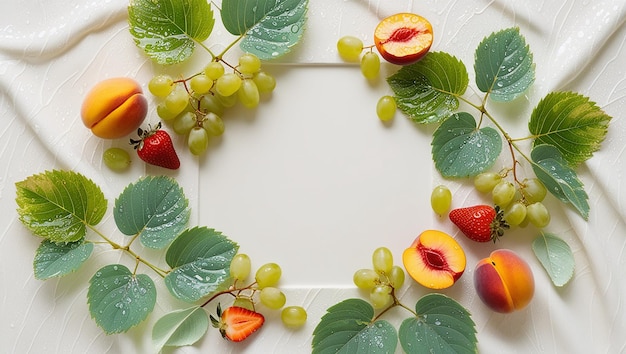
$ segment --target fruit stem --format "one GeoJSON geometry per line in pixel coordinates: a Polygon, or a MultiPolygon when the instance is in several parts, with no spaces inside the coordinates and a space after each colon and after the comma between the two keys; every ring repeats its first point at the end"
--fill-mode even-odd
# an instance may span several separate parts
{"type": "Polygon", "coordinates": [[[377,314],[372,320],[372,323],[376,321],[380,318],[387,312],[393,308],[398,306],[408,311],[417,317],[417,313],[410,308],[403,304],[398,298],[395,293],[395,288],[392,287],[391,295],[393,299],[393,302],[387,307],[377,314]]]}

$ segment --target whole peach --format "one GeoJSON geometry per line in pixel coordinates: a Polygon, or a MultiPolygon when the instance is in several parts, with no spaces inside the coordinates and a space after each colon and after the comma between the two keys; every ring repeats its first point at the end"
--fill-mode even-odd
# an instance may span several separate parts
{"type": "Polygon", "coordinates": [[[88,93],[84,99],[81,110],[81,115],[84,125],[92,131],[94,135],[107,139],[113,139],[123,137],[135,131],[142,123],[146,116],[148,108],[148,103],[139,84],[135,81],[129,78],[119,77],[104,80],[95,85],[88,93]]]}
{"type": "Polygon", "coordinates": [[[474,285],[478,295],[483,302],[490,308],[495,311],[503,313],[507,313],[524,308],[531,300],[534,294],[535,285],[532,271],[528,263],[514,252],[507,249],[499,249],[491,252],[490,256],[479,261],[475,269],[474,276],[474,285]]]}

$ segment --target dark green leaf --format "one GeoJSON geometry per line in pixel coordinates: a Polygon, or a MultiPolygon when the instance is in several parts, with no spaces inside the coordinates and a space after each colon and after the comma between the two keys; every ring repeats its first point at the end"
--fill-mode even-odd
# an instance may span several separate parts
{"type": "Polygon", "coordinates": [[[475,325],[469,312],[453,299],[441,294],[432,293],[422,297],[415,306],[418,317],[409,318],[403,321],[399,330],[399,338],[403,349],[408,353],[477,353],[477,342],[475,325]]]}
{"type": "Polygon", "coordinates": [[[304,32],[308,0],[223,0],[222,4],[221,15],[225,28],[233,35],[245,35],[240,45],[243,50],[254,54],[263,60],[277,58],[289,52],[291,47],[300,41],[304,32]]]}
{"type": "Polygon", "coordinates": [[[428,123],[439,122],[447,118],[459,108],[459,97],[466,91],[469,80],[467,71],[463,63],[455,57],[443,52],[430,52],[426,56],[416,63],[402,67],[398,72],[390,76],[387,80],[394,93],[398,108],[416,123],[428,123]]]}
{"type": "Polygon", "coordinates": [[[205,335],[208,329],[209,323],[209,319],[207,314],[203,307],[195,306],[190,308],[174,311],[167,314],[162,317],[155,323],[152,333],[152,340],[156,351],[159,353],[164,346],[181,346],[192,345],[205,335]]]}
{"type": "Polygon", "coordinates": [[[552,92],[542,99],[533,111],[528,125],[531,133],[535,136],[534,145],[549,144],[555,146],[569,165],[575,167],[590,158],[594,152],[598,150],[606,135],[611,117],[604,112],[586,97],[572,92],[552,92]]]}
{"type": "Polygon", "coordinates": [[[23,181],[16,183],[18,211],[20,221],[37,236],[42,237],[55,243],[62,243],[75,242],[83,239],[86,234],[86,225],[96,225],[101,221],[107,207],[107,202],[101,190],[94,182],[80,174],[70,171],[55,170],[31,176],[23,181]]]}
{"type": "Polygon", "coordinates": [[[93,250],[93,243],[85,243],[84,240],[63,244],[57,244],[44,239],[38,248],[34,260],[34,274],[37,279],[48,279],[54,277],[63,276],[76,270],[89,258],[93,250]]]}
{"type": "Polygon", "coordinates": [[[114,215],[115,221],[120,231],[126,235],[132,236],[140,234],[140,239],[143,245],[150,248],[159,249],[166,247],[186,226],[189,216],[188,200],[186,199],[182,189],[174,179],[164,176],[148,176],[127,187],[115,202],[114,215]]]}
{"type": "Polygon", "coordinates": [[[552,145],[545,144],[534,147],[531,153],[531,158],[533,162],[533,169],[538,179],[545,185],[547,190],[563,202],[572,204],[584,219],[587,220],[589,212],[588,196],[585,191],[582,183],[573,169],[569,167],[558,149],[552,145]]]}
{"type": "Polygon", "coordinates": [[[480,43],[475,53],[475,69],[477,86],[483,92],[489,93],[492,99],[500,101],[511,101],[523,94],[534,81],[535,77],[535,66],[533,62],[533,56],[518,28],[510,28],[492,34],[480,43]]]}
{"type": "Polygon", "coordinates": [[[207,39],[211,33],[215,22],[210,2],[203,0],[131,0],[128,9],[129,30],[136,44],[152,59],[161,64],[173,64],[181,62],[187,59],[192,55],[196,42],[201,42],[207,39]]]}
{"type": "Polygon", "coordinates": [[[474,176],[490,168],[495,162],[502,149],[502,143],[500,135],[495,129],[488,127],[477,129],[475,120],[469,113],[461,112],[453,115],[442,123],[433,134],[432,149],[432,154],[436,169],[445,177],[467,177],[474,176]]]}
{"type": "Polygon", "coordinates": [[[220,289],[229,279],[231,261],[238,249],[238,245],[215,230],[204,227],[197,227],[184,231],[169,247],[166,254],[166,261],[173,270],[165,278],[166,285],[173,296],[187,302],[194,302],[207,295],[220,289]]]}
{"type": "Polygon", "coordinates": [[[153,311],[156,300],[156,289],[152,280],[149,276],[143,274],[133,275],[126,266],[118,264],[111,264],[102,268],[91,278],[88,293],[89,310],[98,325],[108,334],[125,332],[142,321],[153,311]]]}
{"type": "Polygon", "coordinates": [[[535,254],[550,277],[554,285],[560,287],[568,283],[574,274],[575,262],[573,254],[569,246],[565,241],[554,235],[550,234],[542,234],[533,241],[532,247],[535,254]]]}
{"type": "Polygon", "coordinates": [[[380,320],[373,322],[374,310],[370,304],[360,299],[347,299],[329,308],[314,330],[312,344],[314,354],[341,353],[345,354],[378,353],[394,353],[397,345],[397,333],[394,327],[386,321],[380,320]]]}

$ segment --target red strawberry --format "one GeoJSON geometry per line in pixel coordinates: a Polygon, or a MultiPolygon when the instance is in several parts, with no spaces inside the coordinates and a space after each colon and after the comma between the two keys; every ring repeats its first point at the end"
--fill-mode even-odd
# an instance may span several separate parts
{"type": "Polygon", "coordinates": [[[139,157],[146,163],[170,169],[178,169],[180,166],[180,162],[173,145],[170,135],[165,131],[160,129],[162,124],[159,122],[155,128],[145,131],[139,128],[137,132],[140,138],[140,140],[131,139],[130,142],[134,147],[139,157]]]}
{"type": "Polygon", "coordinates": [[[218,303],[217,311],[217,315],[221,320],[217,320],[212,316],[210,316],[213,326],[219,329],[222,337],[231,341],[238,342],[242,341],[261,327],[265,320],[263,315],[259,313],[242,307],[234,306],[229,307],[222,312],[218,303]]]}
{"type": "Polygon", "coordinates": [[[450,220],[469,238],[478,242],[487,242],[491,240],[495,242],[499,237],[503,236],[504,230],[510,228],[503,218],[503,211],[498,206],[494,207],[487,205],[477,205],[469,207],[455,209],[450,211],[449,216],[450,220]]]}

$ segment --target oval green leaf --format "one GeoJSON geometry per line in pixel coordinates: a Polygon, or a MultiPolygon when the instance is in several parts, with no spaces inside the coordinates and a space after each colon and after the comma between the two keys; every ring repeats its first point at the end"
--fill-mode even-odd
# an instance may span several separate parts
{"type": "Polygon", "coordinates": [[[573,169],[569,167],[558,149],[552,145],[545,144],[534,147],[531,152],[532,167],[537,177],[546,187],[549,192],[565,203],[571,203],[585,220],[587,220],[589,212],[588,196],[585,191],[582,183],[573,169]]]}
{"type": "Polygon", "coordinates": [[[36,278],[42,280],[66,275],[78,269],[91,255],[94,247],[92,243],[85,243],[84,240],[63,244],[59,244],[44,240],[37,249],[33,264],[34,268],[34,274],[36,278]]]}
{"type": "Polygon", "coordinates": [[[165,283],[171,294],[177,298],[187,302],[193,302],[222,288],[229,281],[230,271],[230,264],[239,247],[236,243],[230,240],[219,232],[205,227],[197,227],[183,231],[169,247],[166,254],[166,261],[173,269],[165,278],[165,283]]]}
{"type": "Polygon", "coordinates": [[[164,346],[181,346],[192,345],[205,335],[209,326],[209,319],[207,314],[203,307],[195,306],[190,308],[174,311],[167,314],[160,318],[155,324],[152,331],[152,339],[156,352],[160,352],[164,346]]]}
{"type": "Polygon", "coordinates": [[[277,58],[289,52],[292,46],[298,43],[302,37],[305,28],[308,0],[222,0],[221,16],[224,26],[231,34],[244,37],[239,46],[246,52],[253,53],[263,60],[267,60],[277,58]]]}
{"type": "Polygon", "coordinates": [[[365,301],[360,299],[347,299],[329,308],[314,330],[312,344],[314,354],[329,353],[357,354],[364,353],[393,353],[397,345],[397,332],[391,324],[383,320],[372,322],[374,311],[373,307],[365,301]]]}
{"type": "Polygon", "coordinates": [[[500,135],[495,129],[488,127],[477,129],[473,116],[466,112],[461,112],[454,114],[443,122],[433,134],[432,149],[432,154],[436,169],[445,177],[469,177],[474,176],[488,169],[494,164],[502,149],[502,141],[500,135]]]}
{"type": "Polygon", "coordinates": [[[207,39],[212,32],[215,21],[210,1],[202,0],[188,0],[184,1],[168,0],[131,0],[128,7],[128,14],[129,30],[137,46],[141,48],[153,60],[160,64],[175,64],[186,60],[192,55],[196,42],[201,42],[207,39]]]}
{"type": "Polygon", "coordinates": [[[611,117],[603,111],[585,96],[572,92],[552,92],[542,99],[533,111],[528,126],[530,131],[535,137],[533,145],[549,144],[555,146],[569,165],[575,167],[590,158],[599,148],[606,135],[611,117]]]}
{"type": "Polygon", "coordinates": [[[190,212],[187,200],[182,189],[174,179],[164,176],[148,176],[126,187],[115,202],[114,217],[116,224],[120,231],[126,235],[133,236],[139,234],[141,242],[144,246],[155,249],[160,249],[166,247],[185,227],[188,221],[190,212]]]}
{"type": "Polygon", "coordinates": [[[100,188],[91,180],[78,173],[70,171],[55,170],[31,176],[24,180],[16,183],[16,201],[18,205],[17,211],[21,222],[36,235],[55,243],[67,243],[82,240],[86,234],[86,225],[97,225],[102,219],[107,207],[107,202],[100,188]]]}
{"type": "Polygon", "coordinates": [[[551,234],[542,234],[533,241],[532,246],[534,253],[550,277],[555,286],[561,287],[568,283],[574,274],[575,262],[573,254],[568,244],[560,238],[551,234]]]}
{"type": "Polygon", "coordinates": [[[110,264],[97,271],[90,281],[88,292],[88,302],[91,315],[99,326],[108,334],[125,332],[142,321],[153,311],[156,301],[156,289],[151,278],[145,274],[133,275],[129,269],[123,265],[117,264],[110,264]]]}
{"type": "Polygon", "coordinates": [[[431,293],[420,298],[415,307],[418,317],[409,318],[403,321],[399,329],[399,337],[401,345],[405,352],[410,353],[477,353],[477,347],[476,328],[469,312],[453,299],[439,293],[431,293]]]}
{"type": "Polygon", "coordinates": [[[394,97],[399,109],[413,121],[417,123],[429,123],[440,122],[447,118],[458,109],[459,105],[458,97],[464,94],[469,82],[468,74],[465,66],[461,61],[447,53],[441,52],[429,52],[426,56],[416,63],[404,66],[399,71],[387,78],[387,81],[394,93],[394,97]]]}
{"type": "Polygon", "coordinates": [[[492,34],[484,39],[479,45],[475,53],[475,69],[477,86],[483,92],[488,93],[493,100],[502,101],[511,101],[523,94],[532,84],[535,79],[535,66],[533,62],[533,56],[524,38],[520,33],[518,28],[510,28],[492,34]]]}

